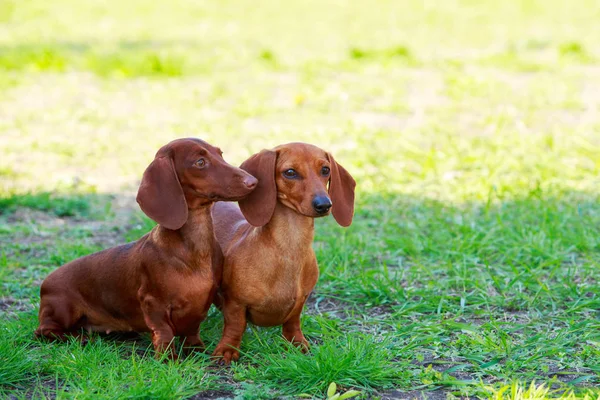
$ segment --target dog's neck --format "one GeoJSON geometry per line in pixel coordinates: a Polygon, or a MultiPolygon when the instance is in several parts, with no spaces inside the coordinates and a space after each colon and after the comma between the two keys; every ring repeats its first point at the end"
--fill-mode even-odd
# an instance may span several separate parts
{"type": "Polygon", "coordinates": [[[170,230],[163,227],[159,226],[158,234],[165,238],[169,238],[177,237],[178,241],[186,247],[190,251],[194,253],[211,253],[215,239],[214,237],[211,210],[213,202],[196,208],[188,208],[188,218],[184,225],[179,230],[170,230]]]}
{"type": "Polygon", "coordinates": [[[211,210],[214,203],[210,203],[197,208],[188,210],[188,218],[185,224],[181,227],[179,231],[184,239],[196,244],[207,243],[212,243],[212,239],[214,238],[211,210]]]}
{"type": "Polygon", "coordinates": [[[206,208],[206,207],[210,208],[214,204],[214,200],[207,197],[201,197],[190,188],[186,186],[183,189],[186,202],[188,206],[188,212],[191,213],[199,209],[206,208]]]}
{"type": "Polygon", "coordinates": [[[301,251],[306,248],[311,248],[314,237],[314,218],[302,215],[286,206],[278,201],[271,219],[262,229],[262,234],[269,235],[272,240],[282,252],[296,252],[301,251]]]}

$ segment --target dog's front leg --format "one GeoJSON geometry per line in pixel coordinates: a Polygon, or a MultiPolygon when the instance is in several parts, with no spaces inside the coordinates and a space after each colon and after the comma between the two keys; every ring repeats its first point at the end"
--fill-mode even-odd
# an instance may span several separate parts
{"type": "Polygon", "coordinates": [[[246,328],[247,323],[246,316],[246,307],[236,302],[226,298],[223,307],[224,323],[223,334],[219,343],[213,353],[213,357],[219,357],[217,362],[228,365],[233,361],[238,361],[240,353],[239,350],[241,343],[243,334],[246,328]]]}
{"type": "Polygon", "coordinates": [[[306,296],[304,301],[300,301],[297,303],[285,322],[282,327],[282,333],[286,340],[287,340],[296,346],[300,348],[302,352],[306,353],[309,348],[309,344],[302,332],[301,327],[301,323],[300,319],[303,308],[306,298],[306,296]]]}
{"type": "Polygon", "coordinates": [[[170,319],[170,307],[157,299],[153,295],[146,294],[141,301],[141,304],[145,322],[152,333],[152,341],[158,358],[167,351],[168,357],[173,360],[177,359],[177,355],[174,349],[174,331],[170,319]]]}

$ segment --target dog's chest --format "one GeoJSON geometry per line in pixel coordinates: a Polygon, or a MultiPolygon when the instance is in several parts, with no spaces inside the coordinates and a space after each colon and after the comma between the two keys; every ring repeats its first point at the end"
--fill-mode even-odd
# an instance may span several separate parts
{"type": "Polygon", "coordinates": [[[304,300],[306,297],[302,283],[302,271],[285,271],[285,274],[280,268],[278,273],[273,275],[267,274],[263,277],[262,285],[255,286],[255,288],[261,287],[260,290],[252,290],[248,297],[249,310],[249,314],[250,321],[258,325],[270,326],[271,325],[279,325],[284,322],[289,314],[297,303],[304,300]]]}
{"type": "Polygon", "coordinates": [[[249,305],[248,310],[248,319],[253,323],[260,326],[273,326],[280,325],[285,322],[286,319],[296,304],[299,298],[299,295],[280,295],[274,294],[257,304],[249,305]]]}
{"type": "Polygon", "coordinates": [[[172,278],[178,281],[176,285],[178,287],[184,287],[199,288],[195,290],[202,290],[207,286],[213,285],[215,280],[215,275],[210,257],[201,259],[191,260],[187,264],[185,268],[179,270],[175,277],[172,278]]]}

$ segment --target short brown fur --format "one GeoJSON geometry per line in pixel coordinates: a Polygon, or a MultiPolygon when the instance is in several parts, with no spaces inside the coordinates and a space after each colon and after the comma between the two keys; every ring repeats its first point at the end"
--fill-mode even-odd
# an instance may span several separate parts
{"type": "Polygon", "coordinates": [[[219,149],[197,139],[178,139],[162,147],[144,173],[137,198],[142,210],[159,224],[150,232],[135,242],[108,249],[70,262],[50,274],[42,283],[39,323],[35,336],[63,340],[68,335],[81,336],[82,330],[103,332],[120,331],[152,332],[152,341],[158,354],[168,351],[170,357],[175,358],[172,343],[175,336],[182,337],[187,349],[204,347],[199,334],[199,325],[205,317],[221,278],[223,257],[213,232],[211,213],[212,204],[218,200],[239,200],[255,188],[257,180],[246,172],[224,162],[219,149]]]}
{"type": "Polygon", "coordinates": [[[290,143],[271,150],[264,150],[248,159],[241,167],[259,179],[256,190],[240,203],[239,209],[235,204],[218,202],[213,208],[216,235],[225,255],[222,285],[216,298],[216,303],[223,311],[225,323],[222,337],[213,354],[226,364],[238,359],[241,340],[248,321],[260,326],[272,326],[283,325],[283,337],[306,350],[309,345],[301,330],[300,318],[304,303],[317,282],[319,271],[312,245],[314,234],[314,218],[328,215],[330,206],[336,221],[343,226],[349,226],[353,218],[355,181],[341,165],[337,164],[330,154],[312,145],[301,143],[290,143]],[[329,204],[319,212],[314,203],[318,201],[329,204]],[[291,168],[298,176],[289,179],[285,174],[291,168]],[[329,173],[324,174],[324,167],[329,168],[329,173]]]}

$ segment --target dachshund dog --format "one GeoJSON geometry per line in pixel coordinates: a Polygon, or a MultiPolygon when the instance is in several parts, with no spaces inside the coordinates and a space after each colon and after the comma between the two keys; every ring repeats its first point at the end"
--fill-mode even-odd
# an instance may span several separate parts
{"type": "Polygon", "coordinates": [[[224,327],[222,337],[213,354],[219,362],[227,365],[239,358],[239,347],[248,321],[259,326],[283,326],[283,337],[306,351],[309,345],[300,328],[300,318],[304,303],[317,282],[319,271],[312,245],[314,234],[314,218],[325,216],[331,211],[336,221],[343,227],[350,226],[353,217],[355,181],[347,171],[335,161],[332,155],[312,145],[301,143],[290,143],[253,155],[240,167],[259,179],[257,188],[247,197],[239,202],[239,209],[235,204],[219,202],[215,204],[212,211],[216,236],[225,256],[222,283],[214,302],[224,313],[224,327]]]}
{"type": "Polygon", "coordinates": [[[136,199],[144,213],[159,224],[138,241],[112,248],[74,260],[52,272],[41,285],[41,300],[39,314],[39,326],[35,333],[39,337],[62,340],[68,335],[82,338],[82,330],[105,332],[151,332],[153,345],[158,356],[166,352],[170,358],[177,359],[172,343],[175,336],[184,339],[184,350],[205,348],[198,332],[200,324],[205,318],[221,278],[223,256],[213,232],[211,209],[214,202],[220,200],[231,201],[240,200],[257,187],[257,179],[241,169],[231,166],[223,160],[221,150],[199,139],[188,138],[175,140],[162,147],[144,173],[136,199]]]}

